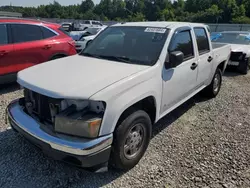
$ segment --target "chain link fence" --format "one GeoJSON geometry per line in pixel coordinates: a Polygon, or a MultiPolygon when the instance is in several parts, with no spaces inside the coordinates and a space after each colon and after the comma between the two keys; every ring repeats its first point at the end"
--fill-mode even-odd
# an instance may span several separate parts
{"type": "Polygon", "coordinates": [[[215,32],[228,31],[250,31],[250,24],[208,24],[206,25],[210,25],[209,26],[211,30],[211,32],[215,32]]]}
{"type": "MultiPolygon", "coordinates": [[[[206,24],[210,26],[211,32],[231,31],[250,31],[250,24],[206,24]]],[[[40,18],[40,20],[56,23],[60,23],[67,22],[83,23],[85,21],[83,20],[67,19],[49,18],[40,18]]],[[[100,21],[105,25],[110,25],[118,23],[115,21],[100,21]]],[[[33,18],[36,19],[38,18],[33,18]]]]}

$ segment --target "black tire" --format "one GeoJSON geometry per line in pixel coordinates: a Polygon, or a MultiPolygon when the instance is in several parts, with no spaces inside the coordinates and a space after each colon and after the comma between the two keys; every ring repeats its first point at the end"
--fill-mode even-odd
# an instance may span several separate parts
{"type": "Polygon", "coordinates": [[[66,57],[65,55],[57,55],[53,56],[50,60],[53,60],[61,58],[66,57]]]}
{"type": "Polygon", "coordinates": [[[209,98],[215,98],[218,94],[221,88],[222,80],[222,73],[220,69],[218,68],[217,68],[211,83],[202,91],[202,95],[209,98]],[[215,87],[216,81],[217,83],[216,79],[217,81],[218,79],[218,83],[217,87],[215,87]]]}
{"type": "Polygon", "coordinates": [[[248,73],[249,69],[249,60],[248,60],[244,62],[240,62],[240,64],[238,68],[239,72],[242,74],[246,75],[248,73]]]}
{"type": "MultiPolygon", "coordinates": [[[[143,156],[147,148],[151,138],[152,131],[152,127],[151,120],[149,116],[145,111],[139,110],[131,113],[119,124],[114,133],[114,137],[112,149],[109,164],[113,167],[117,169],[124,170],[128,170],[134,167],[140,160],[143,156]],[[134,126],[136,126],[138,125],[142,126],[143,130],[143,136],[141,143],[134,143],[140,145],[136,155],[131,157],[131,158],[126,157],[126,154],[128,157],[128,155],[125,150],[125,146],[128,140],[128,136],[131,131],[132,131],[134,126]]],[[[128,144],[133,145],[133,140],[134,136],[133,133],[129,140],[128,144]]]]}

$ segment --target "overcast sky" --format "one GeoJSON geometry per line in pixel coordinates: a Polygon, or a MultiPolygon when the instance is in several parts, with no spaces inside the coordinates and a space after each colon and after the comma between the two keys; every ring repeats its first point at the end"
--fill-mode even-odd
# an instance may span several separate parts
{"type": "MultiPolygon", "coordinates": [[[[53,0],[0,0],[0,6],[5,5],[10,5],[11,2],[12,6],[37,6],[42,4],[46,4],[53,3],[53,0]]],[[[75,4],[79,4],[83,1],[81,0],[55,0],[58,2],[63,5],[75,4]]],[[[93,0],[94,3],[98,3],[101,1],[99,0],[93,0]]]]}

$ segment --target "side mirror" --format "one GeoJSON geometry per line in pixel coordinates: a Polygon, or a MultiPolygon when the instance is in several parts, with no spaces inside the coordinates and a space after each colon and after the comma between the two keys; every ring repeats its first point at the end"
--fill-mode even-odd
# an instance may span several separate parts
{"type": "Polygon", "coordinates": [[[169,53],[169,61],[166,61],[165,63],[165,67],[166,69],[175,67],[181,64],[184,60],[184,54],[180,51],[176,51],[169,53]]]}

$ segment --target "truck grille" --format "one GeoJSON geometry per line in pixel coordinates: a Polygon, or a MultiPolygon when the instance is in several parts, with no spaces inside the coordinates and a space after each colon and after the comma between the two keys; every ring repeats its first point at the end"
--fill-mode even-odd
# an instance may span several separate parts
{"type": "Polygon", "coordinates": [[[24,89],[25,105],[26,110],[30,115],[34,115],[42,122],[46,121],[50,123],[53,123],[53,118],[51,113],[51,109],[53,109],[57,111],[57,113],[59,113],[61,106],[61,100],[59,99],[54,99],[40,94],[30,90],[26,89],[24,89]]]}
{"type": "Polygon", "coordinates": [[[230,59],[231,61],[235,61],[239,62],[240,61],[244,61],[246,54],[245,54],[241,52],[231,52],[231,56],[230,59]]]}

